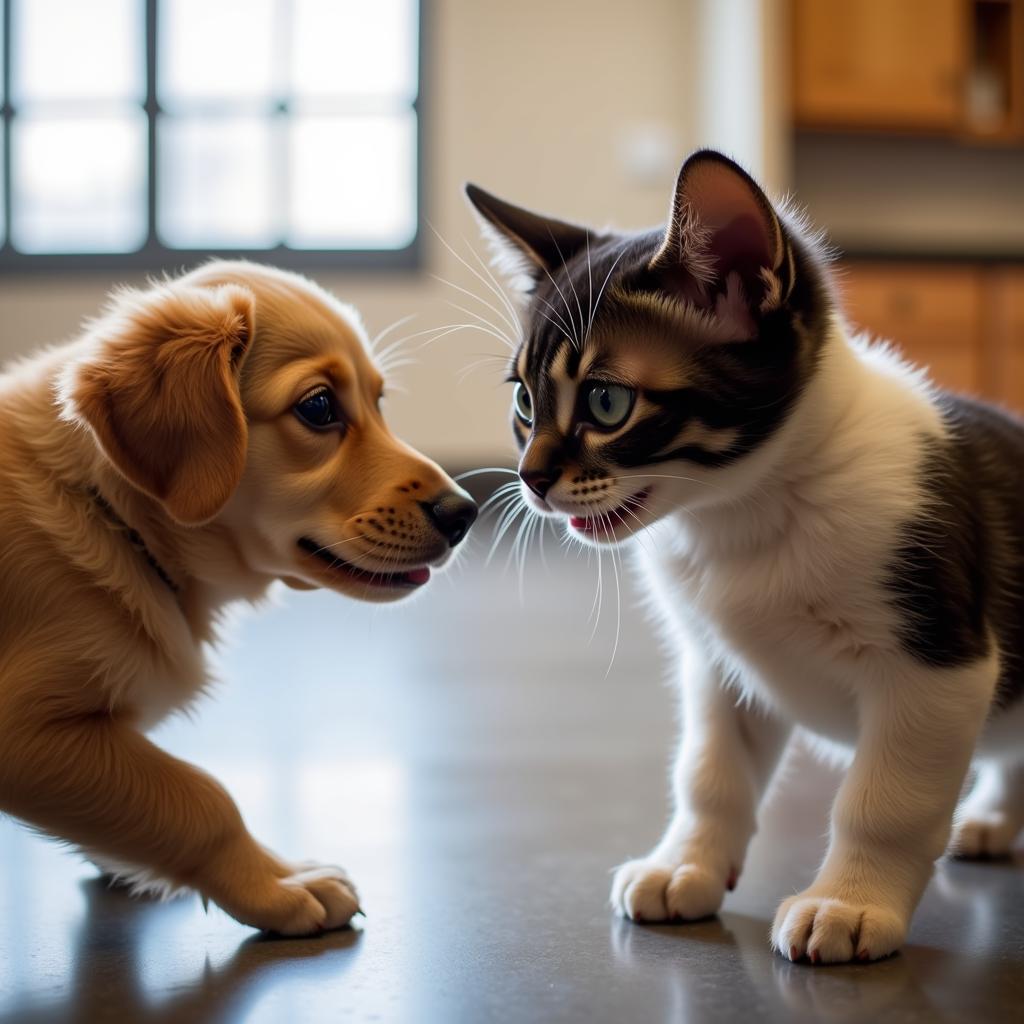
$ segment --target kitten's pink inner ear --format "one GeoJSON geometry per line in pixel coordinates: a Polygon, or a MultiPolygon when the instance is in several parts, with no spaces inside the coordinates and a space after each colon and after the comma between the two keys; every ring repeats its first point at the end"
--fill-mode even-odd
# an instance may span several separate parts
{"type": "Polygon", "coordinates": [[[748,184],[730,169],[714,161],[693,168],[687,176],[685,184],[686,199],[696,215],[698,222],[713,233],[711,250],[728,268],[739,259],[751,259],[763,266],[773,268],[777,258],[777,240],[769,215],[748,184]]]}

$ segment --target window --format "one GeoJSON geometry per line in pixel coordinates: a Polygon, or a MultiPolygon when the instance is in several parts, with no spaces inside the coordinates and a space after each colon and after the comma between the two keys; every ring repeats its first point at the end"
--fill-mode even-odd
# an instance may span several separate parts
{"type": "Polygon", "coordinates": [[[418,0],[2,0],[2,74],[3,132],[0,141],[0,268],[177,266],[210,254],[263,256],[294,265],[407,266],[415,263],[419,220],[420,13],[418,0]]]}

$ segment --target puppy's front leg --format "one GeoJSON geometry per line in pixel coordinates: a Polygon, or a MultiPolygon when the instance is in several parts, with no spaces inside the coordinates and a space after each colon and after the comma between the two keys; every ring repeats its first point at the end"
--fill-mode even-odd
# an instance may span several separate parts
{"type": "Polygon", "coordinates": [[[863,694],[860,703],[860,734],[853,763],[839,790],[832,811],[830,846],[826,859],[811,888],[783,902],[775,916],[771,939],[776,949],[793,961],[808,956],[813,963],[876,959],[894,952],[904,941],[911,917],[933,870],[934,862],[946,849],[957,798],[995,686],[996,667],[990,662],[967,670],[922,670],[916,680],[901,679],[863,694]]]}
{"type": "Polygon", "coordinates": [[[178,885],[193,887],[242,923],[292,936],[345,925],[359,907],[356,895],[342,870],[332,867],[294,869],[263,849],[247,831],[236,805],[218,783],[200,770],[166,754],[128,725],[102,715],[44,721],[4,713],[0,718],[0,808],[106,859],[137,868],[178,885]]]}
{"type": "Polygon", "coordinates": [[[725,685],[719,670],[705,659],[701,650],[694,645],[684,653],[682,672],[682,736],[673,775],[674,813],[664,836],[652,852],[617,869],[610,898],[614,909],[635,920],[697,919],[714,913],[741,871],[748,844],[755,829],[757,806],[790,731],[788,724],[740,705],[740,696],[725,685]]]}

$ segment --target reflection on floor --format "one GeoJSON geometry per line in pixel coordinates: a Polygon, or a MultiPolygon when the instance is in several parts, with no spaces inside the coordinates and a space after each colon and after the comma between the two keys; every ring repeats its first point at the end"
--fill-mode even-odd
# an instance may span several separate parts
{"type": "Polygon", "coordinates": [[[547,564],[528,562],[522,604],[515,575],[475,558],[409,605],[375,610],[327,594],[287,595],[284,604],[243,619],[223,660],[224,686],[193,721],[177,720],[160,729],[158,742],[212,770],[233,791],[255,833],[287,855],[345,863],[359,886],[368,916],[359,929],[304,942],[263,939],[191,897],[164,905],[134,901],[95,882],[91,867],[10,821],[0,820],[0,1021],[244,1021],[363,1020],[424,1022],[657,1020],[990,1021],[1010,1018],[1024,1006],[1024,875],[1018,865],[941,864],[903,954],[877,965],[811,969],[770,955],[765,936],[777,899],[805,885],[820,857],[833,776],[795,751],[740,880],[720,918],[684,927],[639,927],[615,920],[605,908],[610,867],[650,846],[664,820],[666,768],[673,726],[664,665],[625,583],[620,645],[609,672],[616,622],[615,595],[606,560],[602,615],[590,641],[597,566],[554,551],[547,564]]]}

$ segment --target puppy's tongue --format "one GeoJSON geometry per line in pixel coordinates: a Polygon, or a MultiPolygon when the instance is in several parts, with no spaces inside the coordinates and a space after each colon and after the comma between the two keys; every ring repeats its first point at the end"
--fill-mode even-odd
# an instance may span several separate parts
{"type": "Polygon", "coordinates": [[[430,570],[428,566],[407,571],[404,575],[409,582],[416,585],[422,585],[429,581],[430,577],[430,570]]]}

